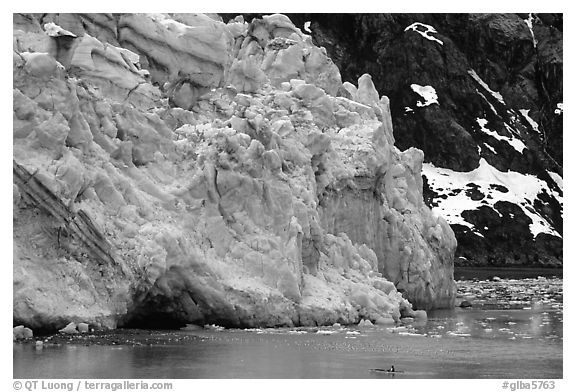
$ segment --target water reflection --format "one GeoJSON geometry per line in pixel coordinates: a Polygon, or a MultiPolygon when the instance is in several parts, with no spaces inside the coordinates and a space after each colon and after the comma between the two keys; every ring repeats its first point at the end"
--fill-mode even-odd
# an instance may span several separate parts
{"type": "Polygon", "coordinates": [[[544,340],[561,342],[563,333],[562,329],[562,313],[558,311],[543,312],[528,310],[497,310],[456,309],[449,311],[441,311],[431,312],[427,324],[423,326],[414,326],[415,331],[425,334],[432,335],[470,336],[475,338],[486,339],[535,338],[544,340]]]}

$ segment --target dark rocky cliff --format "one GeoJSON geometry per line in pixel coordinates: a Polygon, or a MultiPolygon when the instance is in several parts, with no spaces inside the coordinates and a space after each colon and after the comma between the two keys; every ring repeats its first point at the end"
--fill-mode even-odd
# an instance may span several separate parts
{"type": "MultiPolygon", "coordinates": [[[[370,73],[379,92],[390,98],[396,144],[402,150],[415,146],[425,152],[425,201],[450,221],[459,243],[457,254],[460,264],[562,266],[562,111],[563,93],[562,14],[290,14],[292,21],[303,30],[309,29],[315,43],[325,48],[340,70],[343,81],[354,81],[365,72],[370,73]],[[439,175],[453,175],[453,171],[472,180],[440,185],[439,175]],[[426,90],[437,95],[427,100],[426,90]],[[501,179],[491,180],[480,173],[501,179]]],[[[248,19],[255,15],[244,15],[248,19]]]]}

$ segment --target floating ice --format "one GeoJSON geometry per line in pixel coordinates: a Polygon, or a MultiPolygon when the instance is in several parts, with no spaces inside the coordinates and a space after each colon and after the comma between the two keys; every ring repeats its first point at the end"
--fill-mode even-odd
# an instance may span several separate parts
{"type": "Polygon", "coordinates": [[[426,336],[421,334],[409,332],[400,332],[397,334],[404,336],[411,336],[424,337],[426,336]]]}
{"type": "Polygon", "coordinates": [[[289,333],[287,334],[303,334],[307,333],[306,331],[302,330],[291,330],[287,332],[289,333]]]}
{"type": "Polygon", "coordinates": [[[204,329],[206,329],[216,331],[222,331],[226,329],[224,327],[213,324],[206,324],[205,326],[204,324],[204,329]]]}
{"type": "Polygon", "coordinates": [[[469,337],[472,335],[468,333],[462,333],[450,331],[446,334],[450,336],[463,337],[469,337]]]}
{"type": "Polygon", "coordinates": [[[242,331],[249,332],[255,332],[260,333],[258,332],[263,332],[263,330],[259,328],[247,328],[242,331]]]}
{"type": "Polygon", "coordinates": [[[310,26],[311,22],[310,21],[306,21],[304,24],[304,30],[309,33],[312,33],[311,28],[310,30],[310,26]]]}
{"type": "Polygon", "coordinates": [[[394,327],[386,329],[390,332],[394,333],[398,333],[402,331],[407,331],[407,330],[406,326],[401,326],[397,327],[394,327]]]}
{"type": "Polygon", "coordinates": [[[318,329],[317,334],[329,335],[337,333],[339,331],[329,330],[319,330],[318,329]]]}
{"type": "Polygon", "coordinates": [[[372,327],[374,326],[372,322],[370,320],[366,319],[363,319],[358,323],[358,327],[372,327]]]}

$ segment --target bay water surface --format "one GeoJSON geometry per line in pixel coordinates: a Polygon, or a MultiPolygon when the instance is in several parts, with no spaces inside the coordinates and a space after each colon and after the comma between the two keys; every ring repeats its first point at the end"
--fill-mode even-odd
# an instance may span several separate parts
{"type": "Polygon", "coordinates": [[[224,329],[217,326],[184,330],[120,330],[67,337],[61,336],[44,337],[45,342],[40,349],[33,343],[13,343],[14,378],[314,378],[522,378],[539,379],[562,378],[563,352],[562,278],[541,276],[526,278],[496,277],[458,280],[458,302],[468,300],[472,307],[430,311],[426,321],[405,320],[397,325],[369,327],[341,326],[306,328],[243,329],[224,329]],[[395,373],[377,370],[390,368],[393,364],[395,373]]]}

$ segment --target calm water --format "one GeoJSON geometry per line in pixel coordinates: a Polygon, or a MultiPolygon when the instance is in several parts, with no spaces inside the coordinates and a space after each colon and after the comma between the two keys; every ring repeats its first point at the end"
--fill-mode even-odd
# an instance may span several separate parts
{"type": "Polygon", "coordinates": [[[459,297],[473,303],[473,308],[431,312],[425,323],[406,322],[396,326],[369,328],[337,327],[235,330],[203,329],[192,331],[116,331],[97,341],[94,337],[82,336],[90,345],[84,344],[76,338],[76,343],[46,345],[43,349],[36,349],[34,344],[14,343],[14,378],[562,378],[563,317],[562,312],[562,279],[535,279],[459,281],[459,297]],[[390,374],[370,370],[376,368],[388,368],[392,365],[403,373],[390,374]]]}

